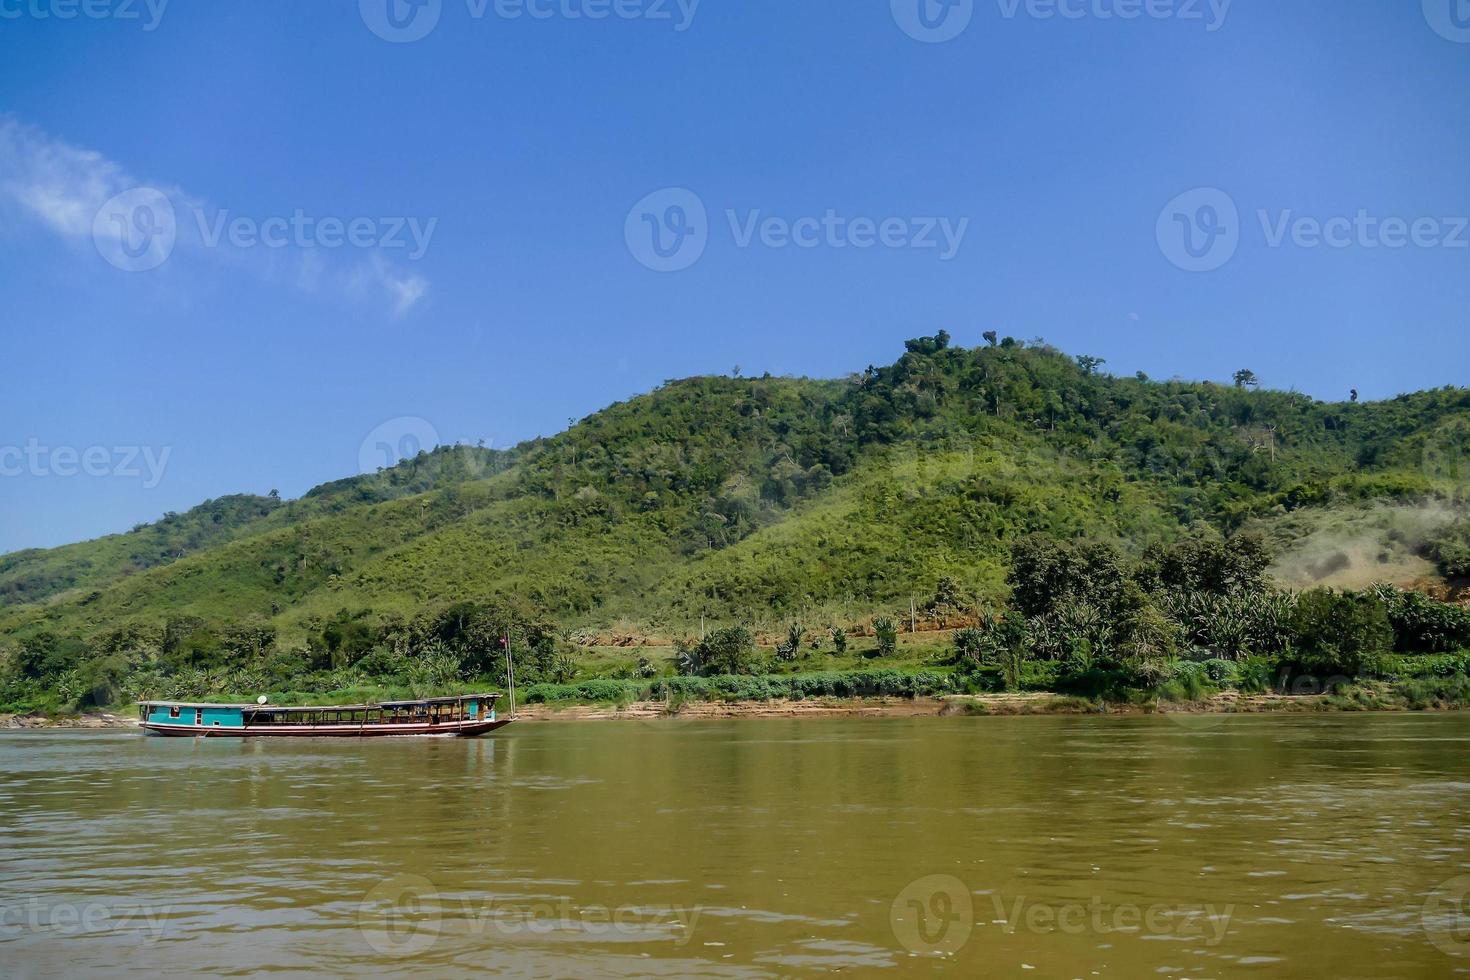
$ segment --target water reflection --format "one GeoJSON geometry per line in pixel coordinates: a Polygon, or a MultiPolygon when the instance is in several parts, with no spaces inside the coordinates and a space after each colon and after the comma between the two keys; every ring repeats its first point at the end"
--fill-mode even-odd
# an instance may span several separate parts
{"type": "Polygon", "coordinates": [[[1199,730],[1156,718],[1001,718],[777,720],[641,725],[610,723],[519,725],[487,740],[249,741],[150,739],[127,733],[22,733],[0,736],[1,959],[6,975],[263,969],[400,974],[763,976],[834,970],[897,975],[952,969],[1076,976],[1228,976],[1248,967],[1260,975],[1444,975],[1470,969],[1465,897],[1470,888],[1465,812],[1470,800],[1470,716],[1233,717],[1199,730]]]}

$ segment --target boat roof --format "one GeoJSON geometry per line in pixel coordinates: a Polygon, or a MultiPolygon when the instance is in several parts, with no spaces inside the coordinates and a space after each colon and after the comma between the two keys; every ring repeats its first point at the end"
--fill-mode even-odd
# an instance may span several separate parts
{"type": "Polygon", "coordinates": [[[241,704],[172,701],[168,700],[147,700],[136,702],[141,706],[162,706],[192,709],[219,708],[259,711],[314,711],[323,710],[342,711],[381,708],[398,708],[437,704],[451,704],[474,700],[495,700],[503,696],[498,693],[481,693],[365,704],[342,705],[288,706],[272,704],[245,703],[241,704]]]}
{"type": "Polygon", "coordinates": [[[496,693],[472,694],[408,700],[404,701],[388,701],[375,706],[386,707],[400,707],[424,704],[433,704],[456,703],[471,700],[494,699],[498,698],[502,695],[496,693]]]}

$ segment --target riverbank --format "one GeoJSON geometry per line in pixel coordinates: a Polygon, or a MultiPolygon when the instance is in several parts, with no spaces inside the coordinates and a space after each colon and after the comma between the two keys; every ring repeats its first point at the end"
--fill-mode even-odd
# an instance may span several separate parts
{"type": "Polygon", "coordinates": [[[0,714],[0,730],[60,728],[77,729],[123,729],[140,727],[138,720],[106,712],[76,715],[56,716],[0,714]]]}
{"type": "MultiPolygon", "coordinates": [[[[750,700],[687,700],[680,702],[648,701],[619,704],[533,704],[517,706],[516,719],[520,722],[570,721],[659,721],[758,718],[1004,716],[1037,715],[1208,715],[1370,711],[1430,711],[1463,710],[1470,706],[1456,701],[1413,701],[1387,686],[1355,688],[1341,694],[1284,695],[1275,693],[1245,694],[1228,690],[1197,701],[1166,701],[1114,702],[1044,693],[953,695],[938,697],[831,698],[750,700]]],[[[101,711],[77,716],[0,715],[0,729],[138,729],[138,719],[101,711]]]]}
{"type": "Polygon", "coordinates": [[[1060,715],[1212,715],[1368,711],[1428,711],[1465,710],[1469,705],[1454,703],[1413,704],[1374,692],[1355,692],[1344,695],[1242,694],[1228,690],[1196,702],[1111,702],[1046,693],[959,695],[931,698],[824,699],[714,702],[690,700],[676,706],[660,701],[613,705],[528,705],[517,709],[518,721],[629,721],[817,717],[904,717],[1060,715]]]}

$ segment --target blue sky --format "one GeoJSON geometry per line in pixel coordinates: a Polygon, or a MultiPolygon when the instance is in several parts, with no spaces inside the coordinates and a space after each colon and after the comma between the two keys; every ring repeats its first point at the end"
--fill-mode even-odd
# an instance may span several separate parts
{"type": "Polygon", "coordinates": [[[1470,359],[1470,1],[1234,0],[640,0],[342,0],[208,3],[178,0],[0,0],[0,357],[0,551],[95,537],[232,491],[291,495],[370,465],[379,445],[439,439],[512,445],[674,377],[731,370],[833,376],[895,359],[904,338],[944,328],[968,345],[990,329],[1106,358],[1112,372],[1222,379],[1249,366],[1269,385],[1339,399],[1355,386],[1368,398],[1466,380],[1470,359]]]}

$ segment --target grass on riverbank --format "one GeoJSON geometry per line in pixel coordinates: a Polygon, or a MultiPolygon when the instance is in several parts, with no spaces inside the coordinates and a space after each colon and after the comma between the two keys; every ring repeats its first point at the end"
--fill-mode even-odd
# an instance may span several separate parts
{"type": "MultiPolygon", "coordinates": [[[[518,704],[557,710],[578,707],[628,708],[633,705],[659,704],[663,713],[678,714],[689,705],[710,704],[757,707],[774,702],[846,702],[947,699],[965,713],[988,714],[1043,713],[1231,711],[1248,702],[1253,710],[1444,710],[1470,708],[1470,676],[1463,673],[1359,680],[1321,687],[1301,686],[1242,688],[1235,684],[1199,683],[1184,689],[1172,681],[1154,688],[1094,693],[1040,689],[1009,693],[979,690],[947,670],[875,670],[751,676],[662,677],[645,680],[591,679],[563,685],[537,684],[518,690],[518,704]]],[[[287,691],[270,697],[277,704],[363,703],[482,691],[495,685],[463,683],[434,688],[360,685],[323,692],[287,691]]],[[[252,697],[225,695],[206,700],[247,702],[252,697]]]]}

